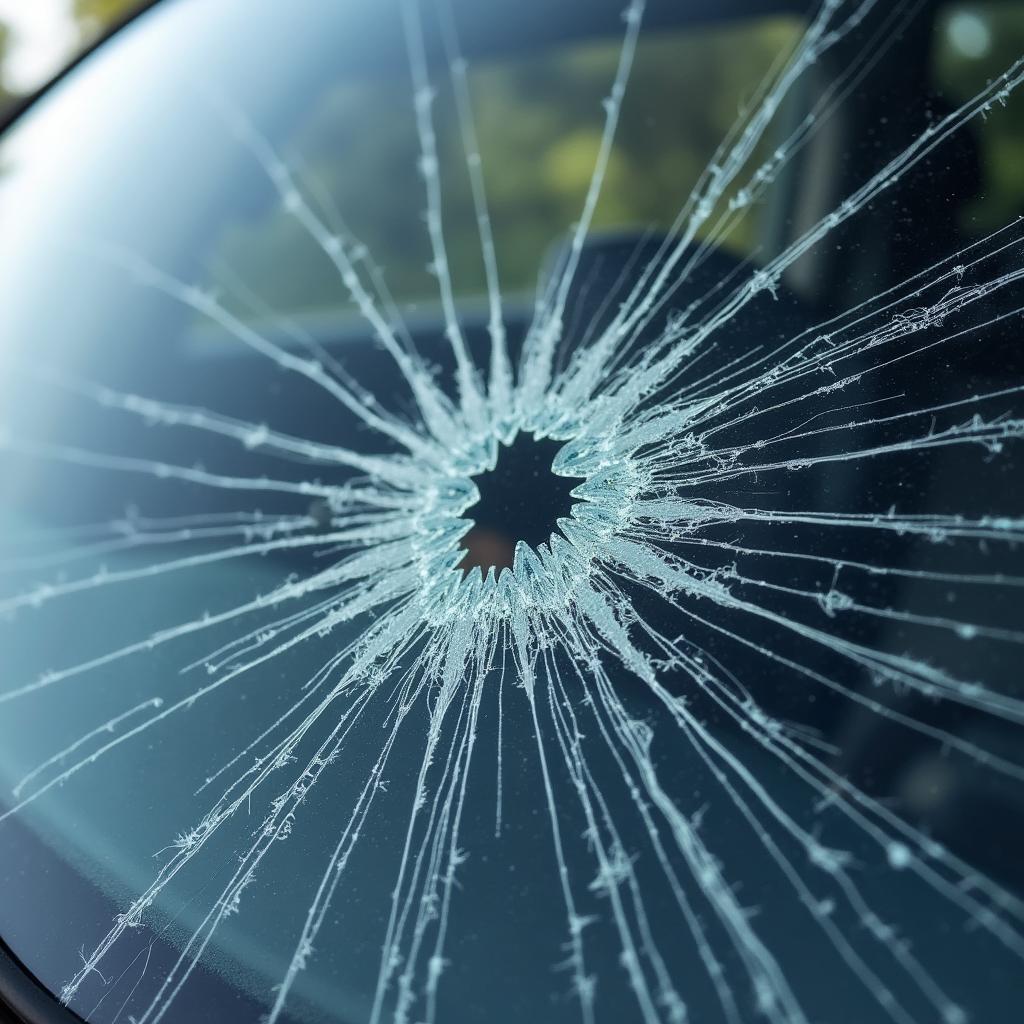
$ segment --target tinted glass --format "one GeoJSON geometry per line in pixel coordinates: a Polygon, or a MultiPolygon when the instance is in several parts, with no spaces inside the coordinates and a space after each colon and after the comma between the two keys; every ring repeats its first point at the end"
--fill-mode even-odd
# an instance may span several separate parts
{"type": "Polygon", "coordinates": [[[32,974],[88,1021],[684,1021],[1015,1021],[1024,990],[1022,587],[1022,141],[1024,16],[1014,4],[691,2],[289,2],[167,0],[92,54],[6,131],[0,152],[0,937],[32,974]]]}

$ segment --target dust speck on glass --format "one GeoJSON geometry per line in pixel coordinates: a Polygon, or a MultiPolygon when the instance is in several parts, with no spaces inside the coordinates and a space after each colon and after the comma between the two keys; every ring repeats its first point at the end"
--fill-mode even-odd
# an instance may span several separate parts
{"type": "Polygon", "coordinates": [[[28,971],[87,1022],[716,1022],[1016,1022],[1024,992],[1024,497],[1019,450],[1024,429],[1024,11],[1015,3],[752,0],[302,0],[256,4],[165,0],[102,46],[6,130],[0,150],[0,939],[28,971]]]}

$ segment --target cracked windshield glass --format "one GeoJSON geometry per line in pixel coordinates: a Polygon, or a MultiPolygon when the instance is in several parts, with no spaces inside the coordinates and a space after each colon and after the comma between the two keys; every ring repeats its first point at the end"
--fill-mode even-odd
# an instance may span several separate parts
{"type": "Polygon", "coordinates": [[[1024,995],[1024,489],[1020,448],[1024,429],[1024,11],[1018,3],[854,0],[332,0],[117,3],[0,5],[3,100],[11,118],[0,139],[0,931],[0,997],[27,983],[52,1019],[108,1024],[520,1024],[747,1024],[1014,1024],[1024,995]],[[85,55],[39,96],[32,92],[85,47],[85,55]]]}

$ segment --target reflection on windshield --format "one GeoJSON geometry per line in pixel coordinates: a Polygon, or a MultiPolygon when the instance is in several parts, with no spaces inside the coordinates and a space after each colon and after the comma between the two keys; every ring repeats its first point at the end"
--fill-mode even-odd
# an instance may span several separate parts
{"type": "Polygon", "coordinates": [[[31,971],[88,1021],[584,1021],[1012,1021],[1024,953],[1024,878],[1020,869],[1022,565],[1020,305],[1024,224],[1015,216],[971,233],[980,125],[1018,114],[1024,65],[1009,60],[957,102],[928,95],[930,12],[861,0],[825,2],[806,24],[761,20],[708,29],[641,1],[547,37],[542,5],[431,5],[313,4],[314,18],[182,0],[141,19],[32,112],[0,149],[4,356],[2,615],[0,934],[31,971]],[[189,53],[187,79],[154,73],[156,55],[189,53]],[[96,133],[70,133],[90,111],[96,133]]]}

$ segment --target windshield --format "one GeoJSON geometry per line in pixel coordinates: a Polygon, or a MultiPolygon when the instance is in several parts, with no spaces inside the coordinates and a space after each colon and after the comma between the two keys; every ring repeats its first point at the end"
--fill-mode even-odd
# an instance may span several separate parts
{"type": "Polygon", "coordinates": [[[1024,267],[1024,15],[1015,4],[564,1],[219,3],[167,0],[146,11],[49,89],[0,140],[0,939],[39,982],[89,1022],[683,1022],[1012,1022],[1024,992],[1024,691],[1019,670],[1024,527],[1021,319],[1024,267]]]}

